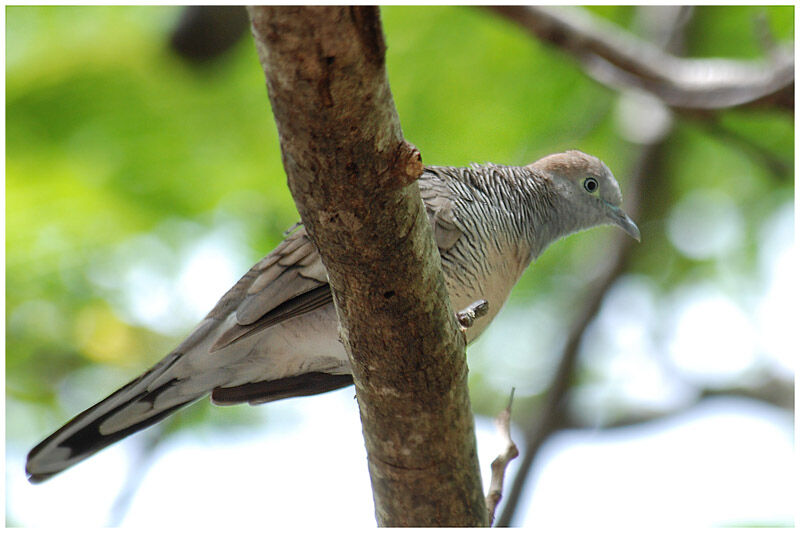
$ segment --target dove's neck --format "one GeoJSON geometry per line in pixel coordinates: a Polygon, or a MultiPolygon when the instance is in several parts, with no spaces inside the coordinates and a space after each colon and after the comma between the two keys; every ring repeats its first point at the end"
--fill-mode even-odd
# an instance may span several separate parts
{"type": "Polygon", "coordinates": [[[578,230],[576,222],[570,215],[570,206],[567,199],[554,181],[544,173],[529,167],[522,167],[526,178],[518,183],[521,193],[518,207],[523,219],[522,229],[520,237],[528,243],[530,255],[529,262],[534,260],[540,256],[550,244],[578,230]]]}
{"type": "Polygon", "coordinates": [[[557,183],[541,170],[530,167],[521,167],[486,164],[466,168],[450,169],[464,188],[458,196],[459,211],[470,214],[468,220],[476,221],[475,228],[466,228],[468,234],[477,233],[475,243],[485,242],[488,246],[481,252],[488,257],[493,253],[516,258],[520,273],[553,242],[577,230],[569,215],[571,211],[568,200],[557,183]]]}

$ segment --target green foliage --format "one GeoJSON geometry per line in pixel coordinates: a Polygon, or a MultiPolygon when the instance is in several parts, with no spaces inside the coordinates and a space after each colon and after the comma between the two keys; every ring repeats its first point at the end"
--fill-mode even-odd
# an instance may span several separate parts
{"type": "Polygon", "coordinates": [[[383,15],[388,44],[387,61],[392,88],[406,137],[420,148],[425,162],[433,164],[465,165],[474,162],[494,161],[509,164],[526,164],[545,154],[575,147],[578,140],[591,131],[607,112],[613,94],[589,80],[563,56],[552,54],[522,31],[496,16],[477,8],[428,8],[396,7],[384,9],[383,15]]]}
{"type": "Polygon", "coordinates": [[[764,52],[762,44],[756,36],[758,29],[757,17],[764,17],[771,32],[780,40],[793,39],[793,24],[794,8],[790,6],[727,6],[723,8],[708,6],[702,6],[697,8],[687,33],[687,39],[691,55],[701,57],[730,57],[755,58],[763,56],[764,52]]]}

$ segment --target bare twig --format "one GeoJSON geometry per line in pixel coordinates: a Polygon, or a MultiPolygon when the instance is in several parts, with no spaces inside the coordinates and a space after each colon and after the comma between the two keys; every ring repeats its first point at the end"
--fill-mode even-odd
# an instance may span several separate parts
{"type": "Polygon", "coordinates": [[[776,101],[782,105],[786,103],[788,90],[793,93],[794,71],[793,48],[786,46],[775,48],[768,61],[748,61],[718,58],[702,59],[677,57],[605,20],[579,8],[509,6],[498,6],[491,9],[515,22],[538,37],[568,51],[580,59],[589,74],[599,81],[614,88],[635,88],[648,91],[673,107],[691,109],[718,109],[760,102],[764,100],[776,101]]]}
{"type": "Polygon", "coordinates": [[[495,420],[497,426],[505,440],[505,449],[496,457],[491,466],[492,474],[489,491],[486,497],[486,502],[489,518],[490,528],[494,521],[496,508],[502,498],[503,486],[505,473],[508,463],[519,455],[518,449],[511,437],[510,429],[511,423],[511,410],[514,394],[513,388],[506,408],[500,412],[495,420]]]}
{"type": "Polygon", "coordinates": [[[773,33],[769,23],[769,19],[767,13],[762,9],[757,12],[753,20],[754,30],[755,34],[764,53],[770,56],[773,56],[780,53],[780,47],[777,39],[773,33]]]}

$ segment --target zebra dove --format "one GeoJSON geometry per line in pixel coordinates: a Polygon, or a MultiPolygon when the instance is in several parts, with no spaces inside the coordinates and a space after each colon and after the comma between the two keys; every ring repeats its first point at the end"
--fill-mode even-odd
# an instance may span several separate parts
{"type": "MultiPolygon", "coordinates": [[[[28,455],[26,470],[31,482],[43,481],[113,443],[160,420],[179,409],[209,394],[214,404],[248,403],[255,404],[325,392],[353,384],[348,359],[337,335],[337,319],[324,265],[304,230],[301,226],[243,277],[175,350],[138,378],[80,414],[35,447],[28,455]]],[[[570,234],[599,225],[616,225],[639,241],[639,228],[620,208],[622,198],[618,184],[608,167],[595,157],[576,151],[550,155],[528,166],[473,165],[467,168],[427,166],[418,183],[440,253],[445,280],[454,310],[462,309],[480,298],[490,302],[490,311],[466,330],[467,342],[474,340],[491,322],[526,267],[551,243],[570,234]]]]}

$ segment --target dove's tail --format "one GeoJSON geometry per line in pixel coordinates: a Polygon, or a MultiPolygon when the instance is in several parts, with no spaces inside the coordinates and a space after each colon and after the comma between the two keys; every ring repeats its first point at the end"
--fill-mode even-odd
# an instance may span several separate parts
{"type": "Polygon", "coordinates": [[[30,451],[27,458],[26,470],[29,481],[36,483],[43,481],[127,436],[156,423],[172,413],[204,396],[210,389],[198,391],[182,386],[176,378],[170,378],[170,368],[180,359],[181,353],[173,352],[151,369],[97,404],[82,412],[30,451]]]}

